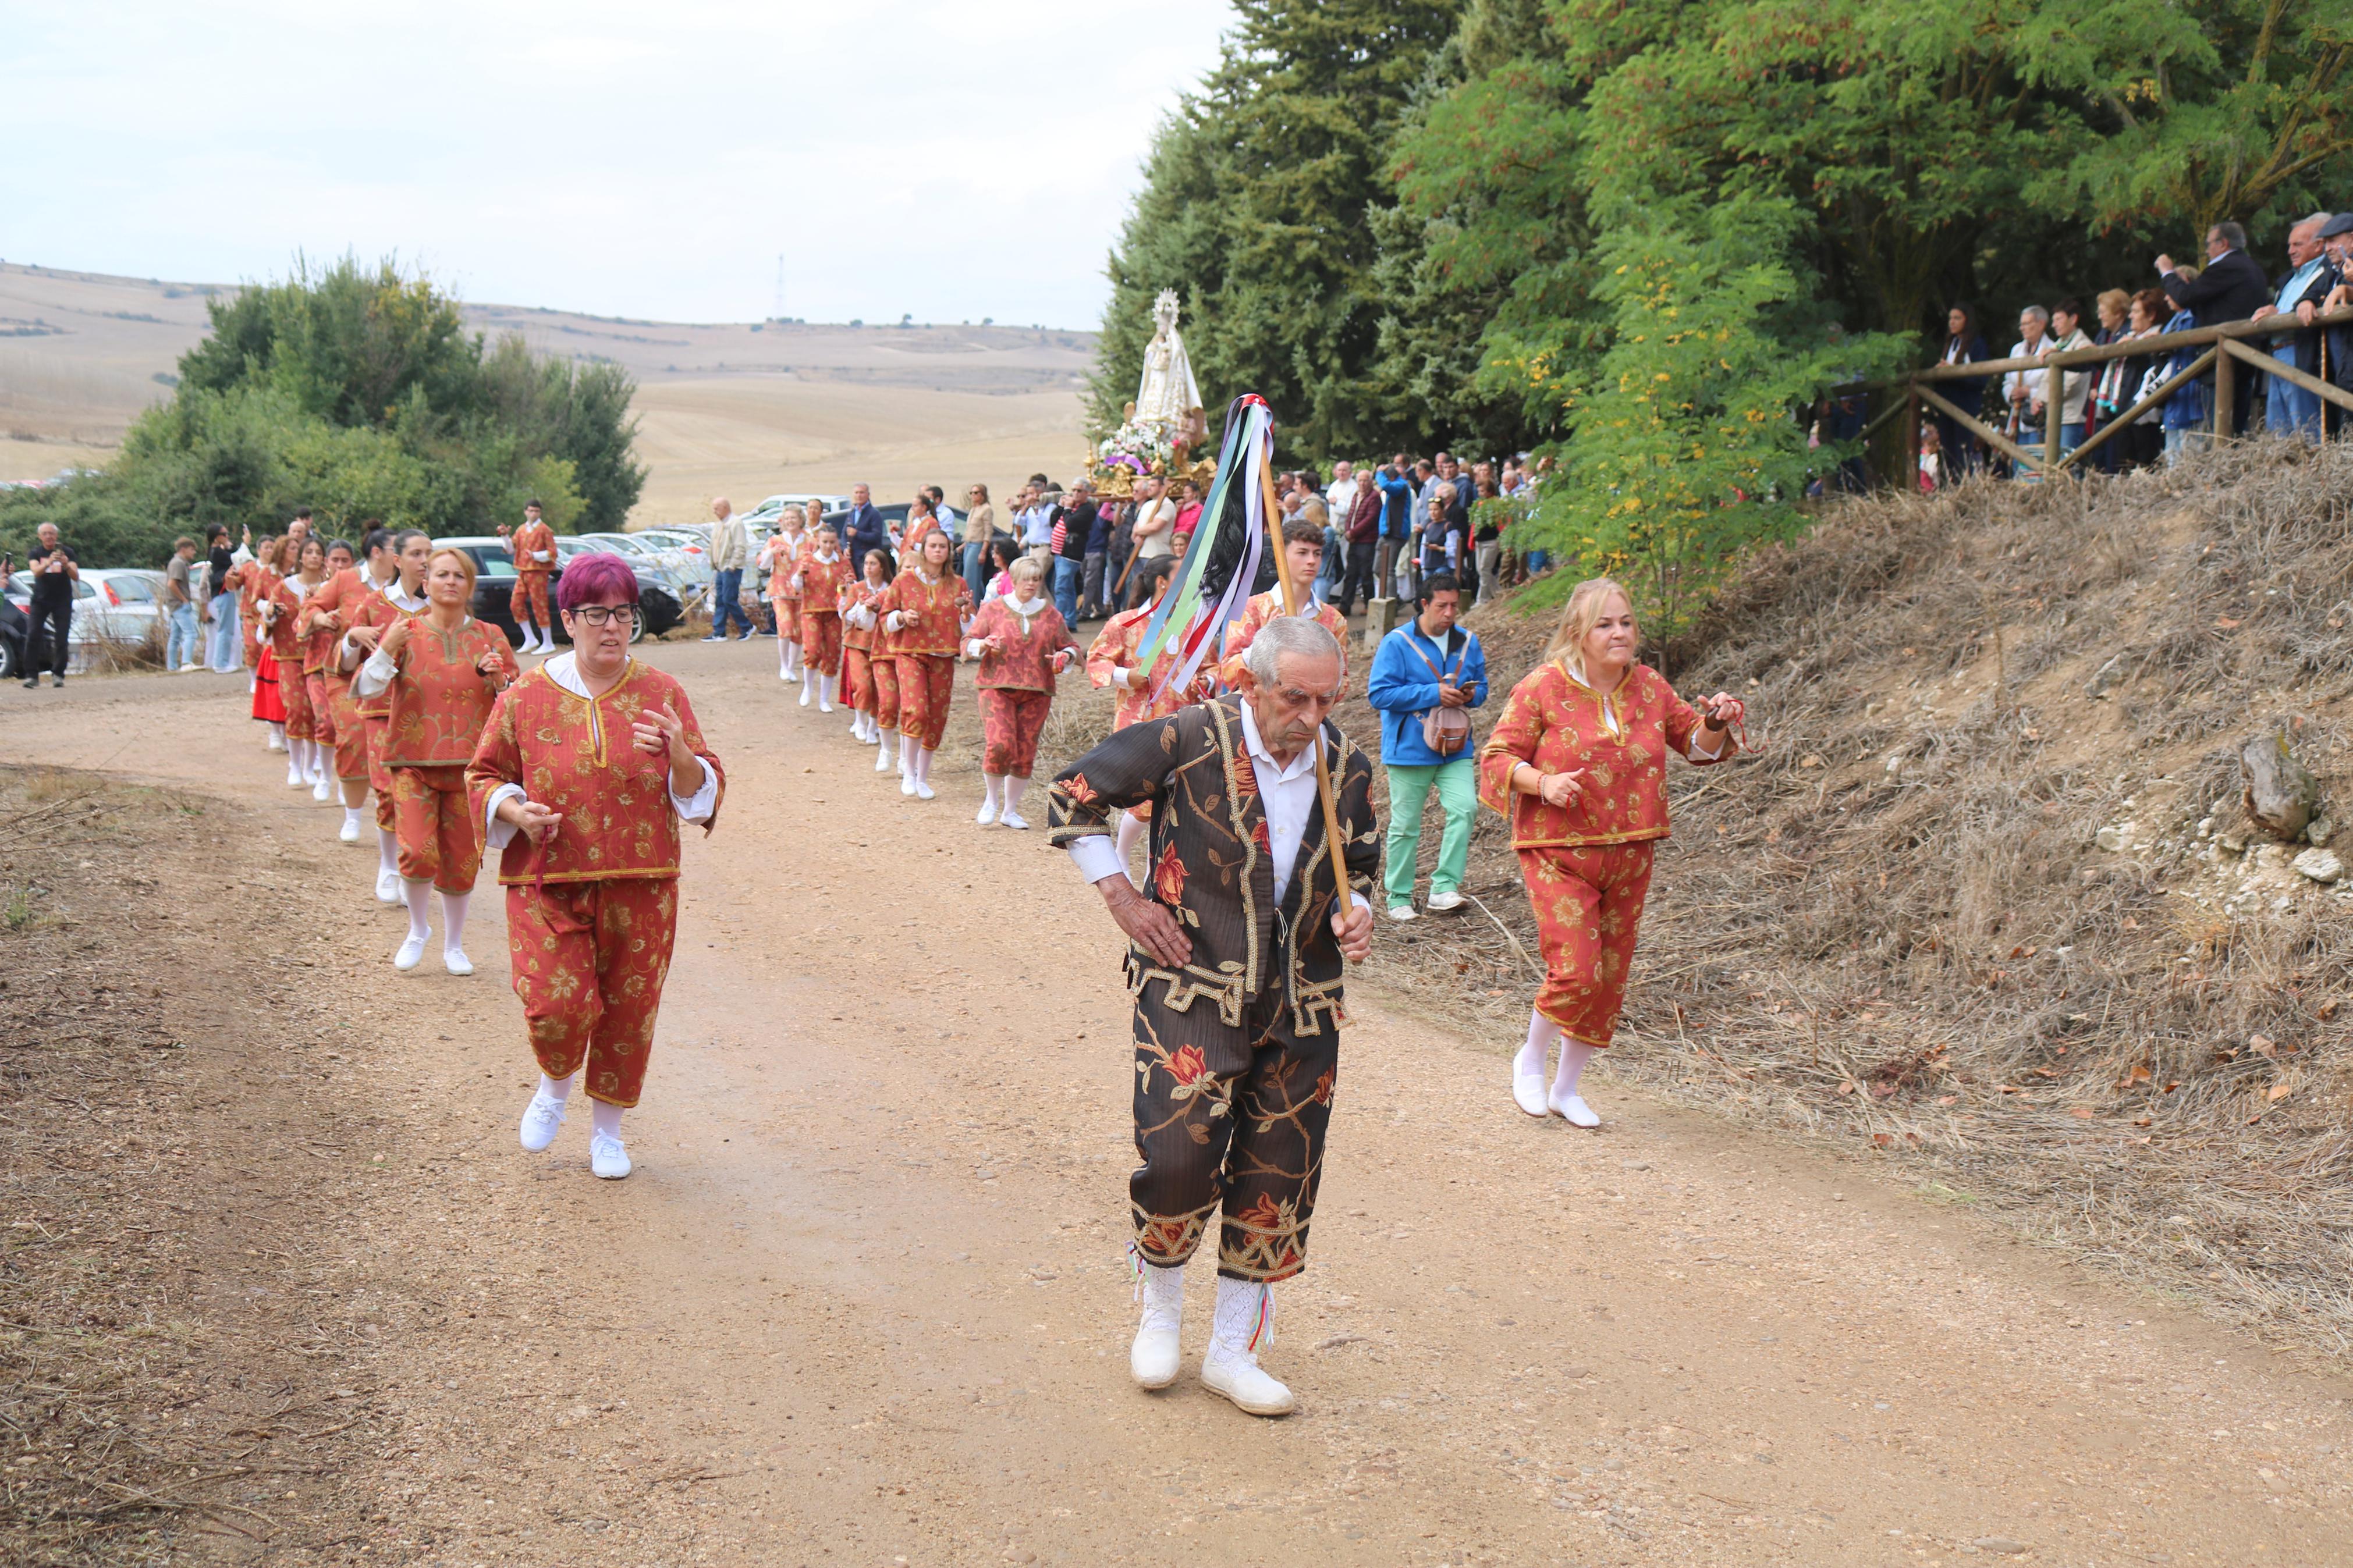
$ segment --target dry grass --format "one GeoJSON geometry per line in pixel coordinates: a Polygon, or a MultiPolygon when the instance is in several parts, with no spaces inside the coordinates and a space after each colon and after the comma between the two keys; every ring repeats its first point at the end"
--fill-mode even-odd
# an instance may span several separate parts
{"type": "MultiPolygon", "coordinates": [[[[1935,1194],[1998,1203],[2023,1231],[2205,1302],[2218,1313],[2342,1351],[2353,1333],[2353,1201],[2345,1124],[2353,1088],[2338,1012],[2353,950],[2344,900],[2289,874],[2260,875],[2198,834],[2243,835],[2234,752],[2250,732],[2280,726],[2333,793],[2342,781],[2353,680],[2353,453],[2251,445],[2168,475],[2042,488],[1985,484],[1936,499],[1896,495],[1842,505],[1809,539],[1757,561],[1702,627],[1663,653],[1679,688],[1743,693],[1761,753],[1719,773],[1676,770],[1673,840],[1661,860],[1614,1074],[1728,1114],[1873,1152],[1909,1166],[1935,1194]],[[2137,850],[2115,856],[2094,847],[2100,826],[2129,818],[2137,850]],[[2106,700],[2086,691],[2112,660],[2106,700]]],[[[1422,997],[1445,985],[1450,1013],[1515,1043],[1533,983],[1534,929],[1500,821],[1482,813],[1468,889],[1495,918],[1422,922],[1383,939],[1377,962],[1422,997]]],[[[1481,616],[1499,694],[1532,663],[1545,630],[1500,609],[1481,616]]]]}

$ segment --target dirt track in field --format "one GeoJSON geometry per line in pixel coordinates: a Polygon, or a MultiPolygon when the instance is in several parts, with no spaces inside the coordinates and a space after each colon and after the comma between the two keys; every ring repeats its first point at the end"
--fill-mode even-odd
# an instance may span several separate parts
{"type": "MultiPolygon", "coordinates": [[[[966,689],[930,805],[902,800],[839,721],[791,706],[766,647],[670,645],[649,656],[683,679],[732,777],[719,833],[689,849],[681,932],[646,1102],[628,1121],[637,1175],[615,1185],[587,1176],[584,1113],[544,1157],[517,1151],[512,1128],[531,1080],[493,889],[476,897],[473,980],[389,969],[401,919],[369,898],[370,857],[333,843],[334,814],[290,789],[227,683],[198,676],[99,680],[0,700],[0,744],[14,761],[102,769],[220,801],[193,830],[219,836],[217,879],[142,893],[142,918],[244,908],[253,944],[301,950],[335,1024],[301,1023],[232,965],[180,977],[206,1001],[190,1052],[295,1058],[323,1097],[306,1141],[338,1152],[334,1171],[259,1118],[218,1118],[210,1135],[243,1142],[238,1169],[284,1198],[319,1192],[307,1240],[290,1240],[281,1344],[291,1365],[312,1319],[352,1331],[310,1342],[359,1419],[343,1482],[238,1530],[180,1515],[180,1560],[579,1563],[1896,1563],[1975,1558],[2090,1564],[2353,1563],[2353,1381],[2020,1247],[1991,1225],[1839,1163],[1595,1085],[1609,1126],[1590,1136],[1511,1110],[1501,1043],[1449,1033],[1442,999],[1356,993],[1310,1271],[1284,1289],[1270,1368],[1301,1394],[1298,1416],[1255,1422],[1185,1380],[1157,1397],[1128,1385],[1124,1230],[1128,1047],[1113,928],[1043,834],[976,829],[966,689]]],[[[1207,1268],[1188,1301],[1188,1363],[1203,1342],[1207,1268]]]]}

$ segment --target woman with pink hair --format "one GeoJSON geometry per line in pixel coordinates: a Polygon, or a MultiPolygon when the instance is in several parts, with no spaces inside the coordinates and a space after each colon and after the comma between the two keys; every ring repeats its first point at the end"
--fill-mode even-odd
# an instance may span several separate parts
{"type": "Polygon", "coordinates": [[[625,1178],[631,1167],[619,1133],[622,1111],[638,1102],[675,934],[681,820],[712,827],[723,793],[723,775],[676,679],[632,658],[628,647],[639,610],[636,575],[619,557],[584,555],[563,571],[556,599],[573,648],[523,675],[500,695],[467,773],[470,796],[506,889],[512,976],[543,1077],[520,1124],[522,1147],[535,1153],[553,1142],[577,1078],[585,1069],[592,1112],[591,1169],[598,1178],[625,1178]]]}

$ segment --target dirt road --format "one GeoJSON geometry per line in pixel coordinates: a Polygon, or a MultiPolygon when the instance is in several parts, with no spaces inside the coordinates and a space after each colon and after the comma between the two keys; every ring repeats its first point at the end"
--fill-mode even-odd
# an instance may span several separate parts
{"type": "MultiPolygon", "coordinates": [[[[766,646],[651,649],[687,685],[732,776],[719,832],[689,850],[681,933],[646,1103],[628,1122],[638,1174],[617,1185],[586,1175],[585,1115],[541,1158],[513,1146],[531,1074],[506,977],[498,896],[477,898],[474,980],[389,969],[400,920],[369,900],[370,857],[333,844],[334,815],[289,789],[226,685],[194,675],[96,681],[0,701],[0,742],[12,759],[107,770],[216,795],[244,808],[217,886],[147,896],[142,916],[170,917],[173,898],[252,900],[315,956],[348,1044],[305,1058],[346,1092],[370,1199],[320,1221],[344,1233],[342,1284],[319,1289],[372,1326],[350,1377],[380,1428],[322,1555],[438,1563],[1896,1563],[1989,1556],[2075,1564],[2353,1563],[2353,1382],[2016,1245],[1993,1225],[1841,1165],[1597,1085],[1600,1133],[1528,1122],[1509,1106],[1501,1043],[1450,1033],[1444,996],[1393,997],[1356,986],[1310,1271],[1285,1289],[1269,1368],[1300,1392],[1302,1412],[1280,1424],[1248,1419],[1186,1379],[1158,1397],[1131,1388],[1123,1358],[1133,1321],[1124,1258],[1129,1054],[1113,928],[1043,834],[975,829],[977,773],[952,737],[932,805],[902,800],[839,721],[790,706],[766,646]]],[[[259,1131],[249,1168],[301,1184],[318,1160],[259,1131]]],[[[1188,1300],[1188,1363],[1203,1341],[1207,1268],[1188,1300]]],[[[220,1555],[273,1561],[270,1548],[221,1537],[220,1555]]]]}

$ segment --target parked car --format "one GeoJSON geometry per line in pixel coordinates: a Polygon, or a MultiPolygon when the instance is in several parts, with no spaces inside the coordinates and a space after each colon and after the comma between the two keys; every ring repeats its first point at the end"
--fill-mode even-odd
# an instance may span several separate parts
{"type": "MultiPolygon", "coordinates": [[[[511,610],[511,598],[517,574],[506,542],[494,536],[460,536],[435,540],[435,548],[454,548],[467,552],[477,564],[477,585],[471,612],[477,619],[499,626],[513,645],[521,642],[521,630],[511,610]]],[[[681,623],[684,608],[671,588],[668,577],[648,563],[622,552],[604,551],[629,561],[638,584],[641,614],[632,636],[632,642],[649,635],[659,637],[681,623]]],[[[570,536],[557,536],[557,565],[550,580],[551,605],[565,565],[583,552],[581,542],[570,536]]],[[[561,618],[552,613],[554,636],[565,641],[561,618]]]]}
{"type": "Polygon", "coordinates": [[[656,543],[669,552],[689,579],[691,585],[706,588],[715,575],[715,569],[711,565],[707,541],[701,536],[685,531],[663,528],[643,531],[636,536],[656,543]]]}
{"type": "Polygon", "coordinates": [[[776,494],[766,498],[750,512],[743,515],[747,527],[763,522],[772,525],[787,505],[806,507],[811,501],[820,502],[825,510],[846,510],[850,504],[850,497],[811,493],[776,494]]]}
{"type": "Polygon", "coordinates": [[[29,632],[29,617],[14,595],[0,594],[0,679],[21,679],[25,662],[26,640],[29,632]]]}
{"type": "Polygon", "coordinates": [[[665,545],[640,533],[598,532],[575,536],[586,546],[595,546],[628,556],[654,569],[669,579],[674,594],[683,604],[693,598],[693,585],[682,560],[665,545]]]}
{"type": "MultiPolygon", "coordinates": [[[[101,645],[137,649],[161,635],[158,621],[162,615],[163,574],[133,569],[87,569],[79,574],[68,639],[68,673],[79,673],[90,668],[101,645]]],[[[9,578],[6,597],[19,613],[16,655],[21,657],[26,627],[23,616],[29,611],[32,573],[21,570],[9,578]]],[[[5,673],[14,674],[16,667],[13,661],[5,673]]]]}

